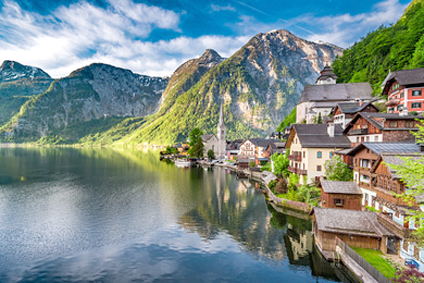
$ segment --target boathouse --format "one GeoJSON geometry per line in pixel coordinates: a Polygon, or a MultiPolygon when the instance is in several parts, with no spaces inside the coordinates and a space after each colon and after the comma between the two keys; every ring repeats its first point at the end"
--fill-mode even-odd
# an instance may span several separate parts
{"type": "Polygon", "coordinates": [[[349,246],[370,249],[380,250],[387,255],[387,239],[394,235],[378,222],[377,216],[374,212],[353,210],[315,207],[311,213],[313,216],[313,230],[315,238],[315,243],[323,255],[328,259],[332,258],[332,254],[336,249],[336,238],[338,237],[349,246]]]}

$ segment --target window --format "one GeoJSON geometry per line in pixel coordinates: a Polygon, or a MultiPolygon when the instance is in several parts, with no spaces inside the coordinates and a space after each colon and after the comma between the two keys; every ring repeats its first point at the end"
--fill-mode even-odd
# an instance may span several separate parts
{"type": "Polygon", "coordinates": [[[377,197],[373,196],[371,198],[371,203],[372,207],[375,207],[376,203],[376,198],[377,197]]]}
{"type": "Polygon", "coordinates": [[[421,108],[421,102],[415,102],[411,104],[411,107],[414,108],[421,108]]]}
{"type": "Polygon", "coordinates": [[[400,98],[404,98],[404,94],[403,91],[400,95],[400,98]]]}
{"type": "Polygon", "coordinates": [[[403,104],[399,104],[397,107],[397,109],[398,111],[402,110],[403,106],[403,104]]]}
{"type": "Polygon", "coordinates": [[[322,201],[324,205],[326,202],[326,196],[323,196],[323,201],[322,201]]]}
{"type": "Polygon", "coordinates": [[[375,142],[378,142],[379,139],[378,136],[375,136],[374,139],[375,142]]]}
{"type": "Polygon", "coordinates": [[[344,206],[344,199],[340,199],[336,198],[334,200],[334,205],[336,206],[340,206],[338,207],[344,206]]]}
{"type": "Polygon", "coordinates": [[[356,142],[359,143],[360,141],[359,142],[359,137],[356,137],[356,142]]]}
{"type": "Polygon", "coordinates": [[[330,152],[329,155],[330,158],[332,158],[334,154],[334,152],[330,152]]]}
{"type": "Polygon", "coordinates": [[[399,218],[400,215],[398,211],[395,211],[395,217],[398,218],[399,218]]]}
{"type": "Polygon", "coordinates": [[[317,153],[317,158],[322,158],[322,153],[323,152],[319,151],[317,153]]]}
{"type": "Polygon", "coordinates": [[[322,170],[322,166],[321,165],[317,165],[317,171],[321,172],[320,171],[322,170]]]}
{"type": "Polygon", "coordinates": [[[412,92],[412,96],[421,96],[421,90],[413,90],[412,92]]]}
{"type": "Polygon", "coordinates": [[[303,151],[303,158],[305,158],[305,151],[303,151]]]}
{"type": "Polygon", "coordinates": [[[366,138],[367,143],[368,142],[370,141],[370,137],[368,135],[366,138]]]}
{"type": "Polygon", "coordinates": [[[357,163],[358,159],[356,157],[354,162],[355,166],[357,166],[357,163]]]}

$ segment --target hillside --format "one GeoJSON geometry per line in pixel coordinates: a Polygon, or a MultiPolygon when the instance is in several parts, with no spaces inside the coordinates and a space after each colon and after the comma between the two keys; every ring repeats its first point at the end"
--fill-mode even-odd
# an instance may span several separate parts
{"type": "Polygon", "coordinates": [[[93,64],[75,71],[67,77],[54,81],[46,92],[33,97],[26,102],[12,119],[0,129],[0,133],[5,141],[24,142],[40,140],[45,143],[77,143],[79,139],[87,135],[102,133],[128,117],[142,117],[155,113],[159,108],[162,94],[167,84],[167,79],[139,75],[127,70],[103,64],[93,64]]]}
{"type": "Polygon", "coordinates": [[[382,27],[372,32],[351,47],[345,50],[340,58],[337,58],[333,64],[334,71],[339,77],[338,82],[364,82],[368,81],[372,84],[375,94],[380,93],[380,86],[389,71],[424,67],[424,0],[416,0],[411,3],[397,23],[389,27],[382,27]]]}
{"type": "Polygon", "coordinates": [[[40,69],[35,67],[27,66],[21,64],[13,61],[4,61],[0,67],[0,126],[10,120],[15,114],[19,112],[21,106],[33,96],[45,92],[48,88],[53,80],[47,73],[40,69]]]}
{"type": "MultiPolygon", "coordinates": [[[[273,131],[276,127],[295,106],[305,85],[314,83],[324,65],[331,63],[337,54],[341,54],[342,49],[331,45],[314,43],[298,38],[284,29],[263,34],[259,34],[254,37],[242,48],[235,54],[228,59],[218,64],[205,74],[192,86],[187,90],[179,88],[174,88],[173,93],[179,93],[178,97],[172,95],[173,103],[168,103],[169,96],[164,96],[163,104],[168,106],[163,108],[156,114],[147,118],[134,132],[120,140],[117,144],[167,144],[186,139],[191,129],[198,127],[205,133],[215,133],[218,120],[219,105],[223,102],[225,121],[227,128],[227,137],[231,139],[265,135],[273,131]]],[[[114,134],[106,133],[106,137],[114,134]]],[[[171,77],[170,82],[175,79],[171,77]]],[[[180,73],[180,77],[185,76],[180,73]]]]}

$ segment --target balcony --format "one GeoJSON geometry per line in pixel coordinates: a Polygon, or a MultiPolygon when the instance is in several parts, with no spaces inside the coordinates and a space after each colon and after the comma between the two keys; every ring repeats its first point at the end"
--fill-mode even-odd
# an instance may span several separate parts
{"type": "Polygon", "coordinates": [[[391,106],[395,106],[399,104],[400,103],[400,99],[392,99],[390,100],[385,103],[385,106],[389,107],[391,106]]]}
{"type": "Polygon", "coordinates": [[[349,134],[352,135],[364,135],[368,134],[368,128],[363,128],[365,129],[352,129],[349,134]]]}
{"type": "Polygon", "coordinates": [[[295,174],[306,175],[307,175],[307,170],[302,170],[302,169],[289,166],[288,169],[288,171],[295,174]]]}
{"type": "Polygon", "coordinates": [[[288,155],[288,159],[292,161],[300,162],[302,161],[302,157],[301,155],[293,154],[292,155],[288,155]]]}

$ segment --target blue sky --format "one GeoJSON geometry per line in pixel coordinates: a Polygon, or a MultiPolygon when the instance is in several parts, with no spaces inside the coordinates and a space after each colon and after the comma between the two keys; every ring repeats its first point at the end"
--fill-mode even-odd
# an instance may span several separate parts
{"type": "Polygon", "coordinates": [[[200,56],[205,49],[212,48],[225,57],[229,57],[257,33],[278,29],[285,29],[300,37],[313,41],[326,41],[342,47],[347,47],[381,25],[395,24],[410,1],[398,0],[358,0],[354,1],[316,0],[171,0],[88,0],[82,1],[24,0],[18,1],[0,0],[0,60],[14,60],[24,64],[40,67],[54,77],[66,76],[74,70],[94,62],[102,62],[129,69],[137,73],[149,75],[168,76],[181,64],[187,60],[200,56]]]}

